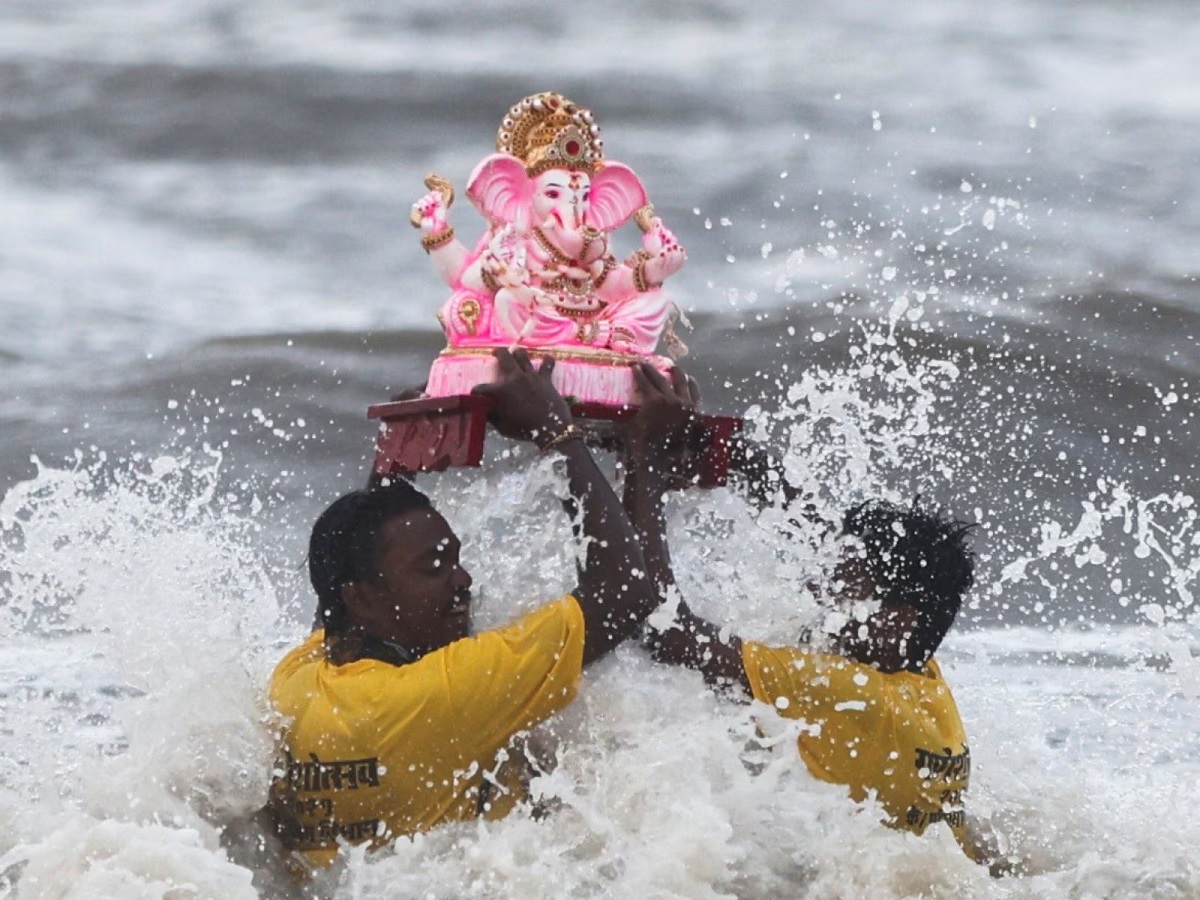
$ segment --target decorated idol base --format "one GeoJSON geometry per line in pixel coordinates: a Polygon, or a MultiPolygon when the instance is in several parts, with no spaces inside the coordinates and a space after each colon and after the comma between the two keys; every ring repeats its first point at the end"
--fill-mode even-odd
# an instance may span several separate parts
{"type": "MultiPolygon", "coordinates": [[[[437,312],[448,345],[431,367],[425,399],[373,406],[369,414],[383,423],[375,466],[376,476],[476,464],[481,460],[487,411],[470,390],[497,378],[496,348],[524,349],[533,357],[555,357],[554,384],[574,407],[577,418],[607,424],[632,416],[639,402],[631,366],[645,360],[669,376],[672,360],[656,354],[661,341],[673,359],[687,352],[673,330],[676,319],[686,321],[663,287],[687,259],[683,248],[654,212],[642,182],[629,166],[605,158],[593,114],[557,93],[547,92],[524,98],[504,116],[496,140],[497,151],[483,159],[469,176],[465,194],[489,225],[472,247],[460,242],[447,217],[455,195],[450,182],[434,174],[425,179],[429,192],[412,205],[411,223],[422,231],[421,243],[450,292],[437,312]],[[615,255],[612,236],[630,221],[640,230],[640,246],[621,260],[615,255]]],[[[695,439],[718,441],[737,420],[712,416],[695,439]]],[[[595,425],[596,441],[610,447],[617,440],[614,427],[595,425]]],[[[724,472],[716,463],[698,476],[705,483],[723,483],[724,472]]]]}
{"type": "MultiPolygon", "coordinates": [[[[669,379],[674,363],[668,358],[656,356],[643,357],[610,351],[573,347],[568,348],[525,348],[535,358],[553,357],[556,363],[551,380],[561,395],[580,402],[613,406],[625,406],[637,403],[637,394],[632,365],[642,361],[649,362],[669,379]]],[[[468,394],[474,386],[497,380],[499,367],[490,348],[466,349],[447,349],[432,365],[426,391],[432,397],[468,394]]]]}

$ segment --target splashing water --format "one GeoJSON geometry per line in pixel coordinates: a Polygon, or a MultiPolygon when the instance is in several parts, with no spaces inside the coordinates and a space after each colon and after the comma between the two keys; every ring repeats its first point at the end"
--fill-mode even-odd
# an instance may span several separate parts
{"type": "MultiPolygon", "coordinates": [[[[630,647],[588,673],[581,698],[556,721],[561,765],[539,785],[562,804],[556,816],[443,829],[371,858],[354,851],[329,890],[337,898],[486,896],[1187,898],[1200,896],[1200,750],[1194,465],[1197,203],[1181,178],[1196,156],[1196,18],[1187,4],[778,4],[692,3],[664,30],[654,5],[627,4],[579,29],[574,9],[545,8],[536,21],[541,71],[618,87],[602,101],[614,135],[650,185],[686,184],[695,215],[670,214],[694,257],[686,272],[697,313],[762,320],[773,302],[798,312],[795,341],[782,338],[778,307],[756,334],[736,334],[714,355],[733,383],[758,365],[753,424],[826,520],[865,496],[938,501],[979,522],[980,581],[941,657],[970,735],[975,775],[969,799],[1034,874],[993,883],[944,836],[895,834],[806,773],[772,713],[721,703],[691,673],[659,669],[630,647]],[[645,92],[648,60],[663,75],[645,92]]],[[[278,895],[222,853],[217,832],[261,803],[273,752],[262,690],[273,662],[308,629],[312,599],[294,569],[274,564],[296,511],[238,484],[230,469],[255,462],[282,482],[361,480],[355,426],[368,393],[427,366],[420,333],[366,349],[368,334],[321,332],[425,322],[429,275],[417,245],[397,246],[395,229],[434,152],[449,171],[468,172],[493,100],[528,76],[526,4],[130,3],[7,3],[0,35],[16,127],[0,155],[5,263],[0,282],[0,364],[18,388],[0,399],[14,459],[69,452],[90,406],[91,440],[159,447],[159,398],[185,397],[170,425],[229,449],[224,462],[204,451],[48,465],[0,498],[0,898],[236,898],[278,895]],[[464,12],[495,40],[461,41],[464,12]],[[285,323],[298,334],[248,339],[285,323]],[[125,370],[149,350],[165,362],[125,370]]],[[[682,593],[704,614],[753,638],[788,641],[816,614],[803,584],[836,556],[833,541],[776,508],[757,513],[730,492],[671,498],[670,532],[682,593]]],[[[487,627],[570,588],[573,557],[552,471],[520,459],[438,478],[431,491],[463,539],[487,627]]]]}
{"type": "MultiPolygon", "coordinates": [[[[1200,695],[1193,599],[1200,541],[1192,499],[1181,493],[1140,498],[1117,478],[1102,478],[1080,504],[1079,522],[1031,516],[1028,534],[987,535],[980,552],[986,578],[968,600],[970,609],[996,608],[1000,626],[954,632],[940,656],[964,717],[976,766],[968,804],[1033,873],[1025,879],[994,882],[936,828],[920,839],[882,827],[877,806],[849,804],[844,789],[813,780],[795,752],[795,732],[765,708],[723,702],[692,673],[656,667],[637,648],[623,648],[587,673],[579,700],[547,726],[559,740],[558,767],[534,785],[558,810],[543,822],[518,813],[503,822],[449,826],[369,856],[355,848],[323,880],[337,897],[577,896],[758,897],[928,896],[932,897],[1187,896],[1200,892],[1191,846],[1200,826],[1200,733],[1190,713],[1200,695]],[[1140,611],[1146,625],[1079,627],[1062,615],[1066,570],[1101,569],[1118,603],[1140,611]],[[1038,628],[1003,621],[1012,608],[1038,628]],[[1152,580],[1134,562],[1156,565],[1152,580]]],[[[255,811],[264,800],[274,748],[264,687],[275,660],[308,629],[310,603],[294,572],[266,564],[264,518],[288,513],[222,481],[221,454],[206,448],[192,453],[44,466],[0,500],[0,675],[0,725],[11,749],[0,764],[0,897],[273,897],[282,889],[230,860],[218,842],[223,828],[255,811]]],[[[971,493],[979,468],[945,413],[970,369],[954,351],[916,352],[912,329],[938,292],[928,289],[894,295],[887,265],[876,286],[887,307],[877,321],[859,318],[843,363],[811,364],[776,381],[780,406],[746,411],[752,436],[778,448],[787,480],[811,488],[812,520],[778,508],[754,509],[732,491],[678,495],[669,504],[673,558],[681,591],[699,613],[750,638],[789,643],[819,615],[805,583],[837,560],[837,541],[818,522],[838,522],[846,506],[876,495],[899,502],[971,493]]],[[[575,557],[554,465],[518,449],[502,451],[482,472],[450,473],[424,485],[461,537],[480,600],[475,624],[489,628],[571,589],[575,557]]]]}
{"type": "MultiPolygon", "coordinates": [[[[794,737],[769,710],[720,701],[693,673],[663,669],[628,647],[588,672],[580,699],[550,724],[560,742],[558,768],[535,785],[559,810],[544,822],[519,814],[503,822],[447,827],[369,857],[356,849],[329,878],[336,897],[658,896],[662,897],[875,896],[1189,896],[1200,890],[1190,848],[1200,828],[1200,733],[1189,713],[1200,693],[1192,603],[1198,541],[1192,501],[1184,495],[1139,500],[1115,482],[1103,482],[1075,526],[1041,522],[1038,541],[1021,554],[1000,547],[1002,577],[977,591],[991,602],[1057,564],[1115,566],[1128,556],[1161,558],[1177,603],[1161,615],[1141,604],[1152,625],[1079,630],[987,629],[953,634],[942,656],[978,760],[970,802],[1034,874],[998,883],[963,857],[949,835],[932,831],[922,839],[883,828],[875,806],[853,807],[842,789],[812,780],[794,750],[794,737]]],[[[272,897],[219,848],[220,828],[258,808],[265,793],[273,746],[263,691],[272,664],[306,629],[294,572],[271,569],[261,557],[263,503],[222,489],[220,455],[203,450],[191,455],[44,467],[0,502],[4,695],[0,715],[8,746],[0,786],[0,897],[272,897]]],[[[880,493],[898,499],[968,476],[941,444],[948,436],[936,413],[958,370],[952,359],[910,362],[885,325],[864,332],[851,366],[807,369],[777,412],[750,411],[756,434],[783,435],[788,478],[822,487],[812,498],[827,519],[857,499],[880,493]]],[[[829,563],[836,550],[817,526],[799,526],[776,509],[757,513],[731,492],[673,498],[670,524],[680,588],[699,612],[755,638],[790,641],[815,612],[803,579],[829,563]]],[[[495,625],[570,588],[574,554],[551,462],[532,464],[516,449],[481,473],[447,475],[430,485],[436,503],[464,539],[464,560],[483,589],[478,625],[495,625]]],[[[1124,580],[1118,589],[1136,603],[1144,592],[1124,580]]]]}
{"type": "Polygon", "coordinates": [[[1105,549],[1106,525],[1116,523],[1115,529],[1132,545],[1132,557],[1141,560],[1152,559],[1166,571],[1159,581],[1171,599],[1161,603],[1149,599],[1137,607],[1144,618],[1158,626],[1168,621],[1183,622],[1196,610],[1192,587],[1200,570],[1200,536],[1194,498],[1181,492],[1142,499],[1134,497],[1125,485],[1102,479],[1082,503],[1083,512],[1079,521],[1069,532],[1056,519],[1042,522],[1036,556],[1018,558],[1006,565],[992,588],[993,596],[1002,594],[1006,586],[1035,576],[1053,601],[1059,588],[1044,572],[1030,573],[1031,564],[1046,560],[1053,569],[1058,569],[1057,557],[1064,557],[1076,568],[1099,566],[1111,576],[1110,587],[1123,608],[1132,603],[1122,571],[1123,555],[1105,549]]]}
{"type": "Polygon", "coordinates": [[[21,871],[17,896],[159,896],[168,886],[193,884],[202,896],[252,896],[248,874],[222,861],[215,827],[258,802],[266,786],[270,739],[264,726],[261,686],[275,655],[280,595],[252,549],[254,522],[217,497],[220,455],[202,452],[188,458],[161,457],[114,468],[104,460],[63,470],[39,465],[37,476],[11,490],[0,505],[0,571],[5,572],[0,617],[4,691],[0,709],[7,739],[0,805],[0,874],[21,871]]]}

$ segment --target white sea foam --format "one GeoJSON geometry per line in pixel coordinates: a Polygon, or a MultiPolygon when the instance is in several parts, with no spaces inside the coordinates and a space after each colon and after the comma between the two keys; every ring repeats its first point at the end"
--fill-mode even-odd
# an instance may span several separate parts
{"type": "MultiPolygon", "coordinates": [[[[953,635],[943,657],[966,723],[975,763],[970,802],[1032,874],[998,883],[964,858],[948,834],[935,831],[920,839],[881,827],[877,807],[850,805],[843,789],[811,779],[794,750],[794,732],[769,709],[723,702],[692,673],[661,668],[630,647],[589,671],[579,700],[551,724],[560,742],[558,769],[536,785],[561,808],[544,822],[517,815],[501,823],[452,826],[370,856],[351,851],[332,889],[338,897],[430,896],[899,897],[1190,896],[1200,889],[1190,851],[1200,830],[1200,731],[1190,713],[1200,694],[1195,632],[1185,619],[1173,625],[1048,632],[993,630],[953,635]]],[[[42,468],[0,502],[4,684],[0,723],[12,747],[0,786],[0,897],[250,897],[250,872],[232,863],[218,844],[219,829],[262,804],[273,751],[263,690],[272,662],[307,629],[292,601],[295,575],[269,570],[262,561],[253,499],[220,489],[220,457],[201,451],[191,456],[42,468]]],[[[671,527],[682,590],[698,610],[753,637],[787,640],[815,611],[802,589],[804,574],[825,565],[832,551],[818,529],[756,514],[730,492],[677,500],[671,527]]],[[[434,484],[435,499],[464,539],[465,559],[484,595],[478,618],[485,628],[571,587],[572,550],[551,464],[497,459],[483,478],[451,477],[434,484]]],[[[884,486],[890,453],[905,455],[904,433],[925,433],[920,402],[924,375],[907,371],[877,408],[854,391],[847,372],[796,393],[787,426],[823,429],[822,442],[793,444],[788,463],[807,475],[836,460],[849,473],[817,499],[829,508],[884,486]],[[909,415],[890,414],[898,395],[907,395],[909,415]]],[[[1033,566],[1070,552],[1062,541],[1035,548],[1033,566]]],[[[1132,553],[1132,546],[1098,535],[1109,553],[1132,553]]]]}
{"type": "Polygon", "coordinates": [[[265,788],[271,743],[264,721],[261,686],[271,664],[278,609],[276,590],[252,548],[253,522],[214,496],[220,456],[198,452],[191,460],[166,457],[111,468],[101,461],[68,470],[41,468],[37,477],[12,489],[0,504],[3,586],[0,620],[4,677],[3,721],[9,742],[5,775],[0,870],[21,873],[17,896],[167,896],[168,886],[196,885],[197,896],[247,896],[248,882],[218,852],[215,825],[252,810],[265,788]]]}

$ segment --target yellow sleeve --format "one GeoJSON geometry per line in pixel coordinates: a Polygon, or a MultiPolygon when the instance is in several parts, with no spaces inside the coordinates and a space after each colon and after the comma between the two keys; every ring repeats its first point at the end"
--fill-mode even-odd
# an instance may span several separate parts
{"type": "Polygon", "coordinates": [[[793,647],[778,648],[752,642],[743,642],[743,664],[755,699],[773,706],[779,714],[787,718],[824,719],[834,712],[865,710],[867,703],[876,700],[879,688],[879,674],[875,670],[839,656],[808,651],[793,647]]]}
{"type": "Polygon", "coordinates": [[[584,643],[584,619],[575,597],[569,595],[520,618],[511,625],[456,642],[413,665],[425,669],[420,675],[430,687],[429,696],[436,695],[444,706],[439,729],[445,738],[479,746],[502,745],[515,733],[528,728],[567,705],[576,695],[582,671],[584,643]]]}
{"type": "Polygon", "coordinates": [[[290,696],[296,692],[292,680],[307,667],[314,665],[324,659],[324,630],[317,630],[310,634],[303,643],[289,651],[277,665],[271,677],[269,691],[270,699],[275,708],[286,714],[294,714],[298,699],[290,696]]]}

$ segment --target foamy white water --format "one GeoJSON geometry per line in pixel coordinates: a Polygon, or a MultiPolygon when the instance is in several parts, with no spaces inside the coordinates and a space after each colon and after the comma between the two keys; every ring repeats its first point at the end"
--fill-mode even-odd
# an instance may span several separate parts
{"type": "MultiPolygon", "coordinates": [[[[969,805],[1029,869],[1027,877],[996,881],[963,857],[948,833],[917,838],[881,827],[877,808],[853,806],[841,789],[811,779],[794,750],[794,734],[767,709],[723,703],[693,673],[664,669],[630,647],[588,672],[581,698],[550,726],[561,742],[558,769],[537,784],[562,807],[545,822],[518,815],[500,823],[450,826],[368,858],[356,850],[329,878],[336,897],[463,896],[845,897],[850,896],[1107,897],[1196,896],[1200,879],[1191,851],[1200,828],[1200,726],[1191,713],[1200,694],[1200,641],[1185,594],[1196,572],[1171,552],[1195,553],[1194,515],[1167,540],[1162,523],[1128,498],[1118,497],[1134,513],[1084,513],[1079,523],[1043,523],[1044,541],[1009,559],[1007,580],[978,586],[972,603],[1003,603],[1016,582],[1155,544],[1181,587],[1168,622],[1128,627],[1055,626],[955,633],[942,653],[976,759],[969,805]]],[[[0,897],[253,897],[252,873],[231,861],[219,845],[220,829],[262,805],[272,758],[271,727],[263,691],[273,662],[306,632],[310,603],[296,571],[274,569],[263,560],[259,520],[287,510],[221,487],[220,456],[211,451],[121,463],[93,459],[68,470],[45,467],[0,503],[4,584],[0,724],[10,749],[0,781],[0,897]]],[[[801,585],[833,557],[834,548],[770,510],[760,516],[729,491],[678,498],[671,517],[676,566],[685,595],[705,614],[754,637],[788,641],[815,612],[801,585]]],[[[477,623],[486,628],[569,588],[573,556],[550,465],[496,458],[488,473],[432,481],[435,499],[464,539],[465,562],[482,588],[477,623]]],[[[838,472],[816,499],[827,514],[861,494],[888,493],[887,474],[919,441],[939,441],[929,424],[942,365],[912,371],[893,361],[890,396],[868,402],[848,372],[796,384],[782,419],[794,437],[786,463],[794,478],[838,472]]],[[[1164,595],[1154,584],[1121,586],[1134,602],[1163,609],[1164,595]]]]}

